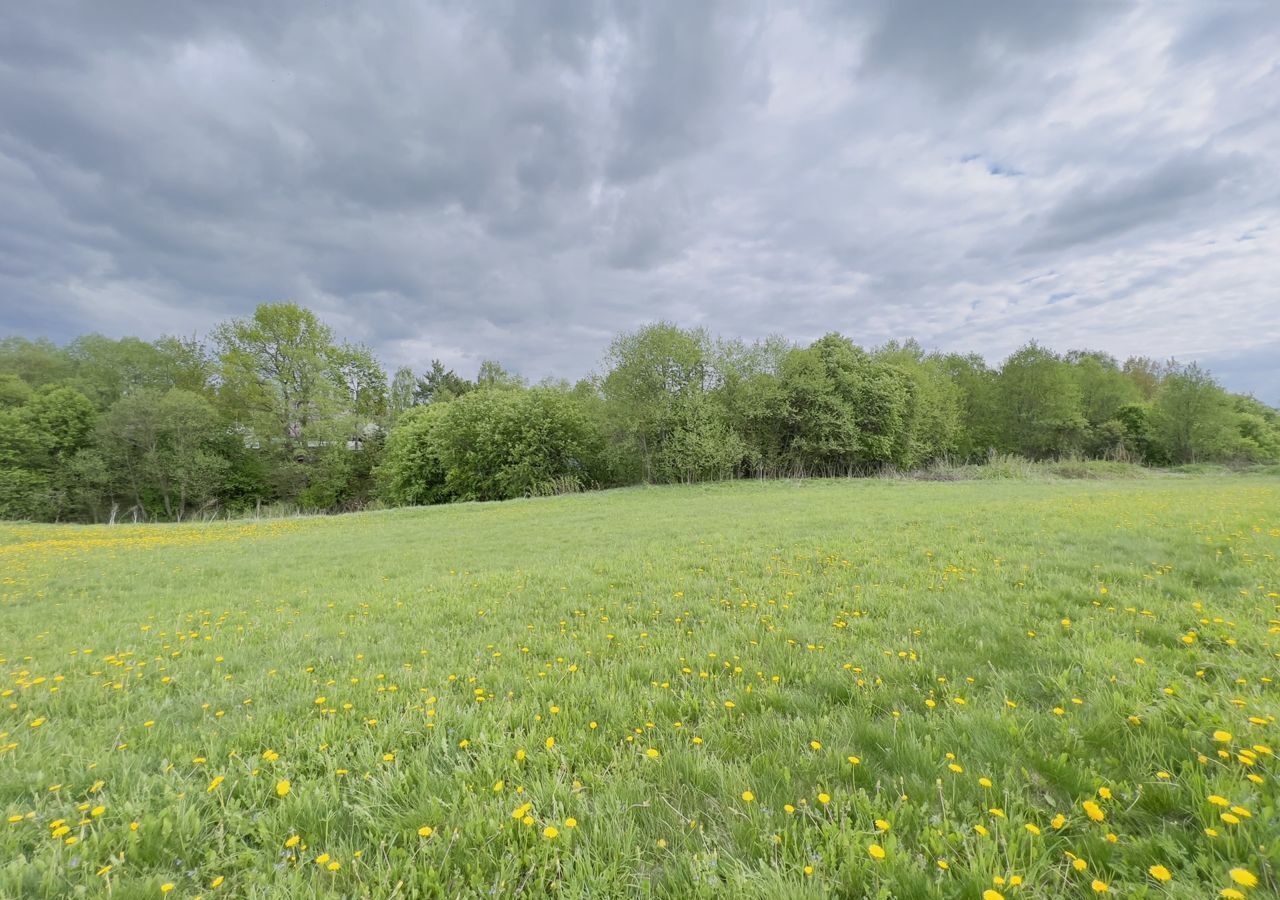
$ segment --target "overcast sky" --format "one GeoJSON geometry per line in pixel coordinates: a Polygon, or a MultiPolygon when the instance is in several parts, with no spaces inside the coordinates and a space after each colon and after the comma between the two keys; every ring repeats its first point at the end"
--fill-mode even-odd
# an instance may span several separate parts
{"type": "Polygon", "coordinates": [[[436,356],[469,375],[487,357],[534,378],[590,372],[613,334],[659,318],[750,339],[777,332],[804,342],[836,329],[867,345],[912,335],[931,348],[977,350],[996,362],[1030,338],[1053,346],[1201,360],[1232,387],[1280,404],[1280,3],[1275,0],[1071,0],[892,0],[796,3],[515,0],[469,3],[219,0],[7,3],[0,33],[0,335],[197,334],[264,301],[291,299],[312,307],[343,336],[371,345],[386,364],[423,367],[436,356]]]}

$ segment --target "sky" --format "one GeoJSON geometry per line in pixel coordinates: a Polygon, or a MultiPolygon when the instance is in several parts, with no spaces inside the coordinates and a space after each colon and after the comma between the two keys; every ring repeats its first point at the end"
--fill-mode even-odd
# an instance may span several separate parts
{"type": "Polygon", "coordinates": [[[197,335],[264,302],[291,300],[312,308],[343,337],[369,345],[386,365],[424,369],[434,357],[468,375],[489,358],[534,379],[595,371],[612,335],[660,319],[752,340],[777,333],[802,343],[836,330],[867,346],[912,336],[929,348],[979,352],[995,363],[1026,342],[1202,362],[1228,386],[1280,406],[1280,3],[1273,0],[1072,0],[906,0],[751,2],[497,0],[444,2],[46,0],[8,5],[0,35],[0,336],[197,335]]]}

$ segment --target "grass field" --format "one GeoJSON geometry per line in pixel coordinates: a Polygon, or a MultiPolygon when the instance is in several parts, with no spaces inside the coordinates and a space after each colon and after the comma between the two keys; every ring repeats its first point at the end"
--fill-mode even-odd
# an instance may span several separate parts
{"type": "Polygon", "coordinates": [[[0,897],[522,896],[1059,898],[1110,895],[1163,898],[1280,896],[1280,684],[1280,478],[1164,478],[1108,482],[917,483],[867,480],[636,489],[552,499],[209,526],[0,526],[0,867],[0,897]]]}

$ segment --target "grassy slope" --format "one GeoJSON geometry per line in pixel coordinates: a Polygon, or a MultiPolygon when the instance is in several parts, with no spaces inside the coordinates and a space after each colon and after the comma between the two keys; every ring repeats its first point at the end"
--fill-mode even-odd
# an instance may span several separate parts
{"type": "Polygon", "coordinates": [[[1279,766],[1268,752],[1241,763],[1239,749],[1278,746],[1280,481],[1219,478],[1080,483],[936,484],[828,481],[631,490],[562,498],[254,524],[98,528],[0,527],[0,816],[21,818],[0,826],[0,896],[62,896],[81,886],[122,896],[207,895],[257,896],[329,891],[347,896],[509,894],[719,896],[849,895],[1058,897],[1090,895],[1094,877],[1125,896],[1205,897],[1230,884],[1228,869],[1241,865],[1263,879],[1254,896],[1277,889],[1279,766]],[[1208,796],[1221,795],[1252,814],[1230,826],[1208,796]],[[1080,803],[1098,799],[1106,821],[1090,822],[1080,803]],[[1175,880],[1159,886],[1146,870],[1165,864],[1175,880]],[[1068,850],[1089,862],[1084,874],[1071,868],[1068,850]],[[526,802],[531,825],[511,817],[526,802]]]}

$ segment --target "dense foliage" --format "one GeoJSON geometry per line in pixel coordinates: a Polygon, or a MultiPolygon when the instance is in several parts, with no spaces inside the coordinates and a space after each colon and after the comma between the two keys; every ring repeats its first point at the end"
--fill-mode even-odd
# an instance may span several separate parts
{"type": "Polygon", "coordinates": [[[581,381],[533,386],[489,360],[470,381],[433,359],[420,376],[403,367],[389,377],[367,348],[340,341],[313,313],[294,304],[269,304],[213,330],[208,345],[194,340],[81,337],[64,346],[18,338],[0,340],[0,517],[46,520],[182,519],[280,504],[307,510],[353,510],[371,502],[414,503],[501,499],[639,482],[686,482],[744,477],[862,474],[1013,453],[1032,459],[1083,457],[1163,464],[1280,461],[1280,412],[1251,397],[1228,393],[1198,365],[1115,359],[1095,351],[1058,354],[1032,342],[994,369],[978,355],[928,353],[913,341],[866,349],[833,332],[803,348],[775,338],[749,345],[661,322],[618,337],[609,348],[601,374],[581,381]]]}

